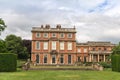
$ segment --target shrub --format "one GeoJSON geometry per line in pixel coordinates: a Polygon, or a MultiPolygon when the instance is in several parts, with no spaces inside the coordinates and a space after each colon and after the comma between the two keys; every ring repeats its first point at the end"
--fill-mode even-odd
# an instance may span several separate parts
{"type": "Polygon", "coordinates": [[[111,63],[103,62],[99,62],[99,64],[103,66],[105,68],[111,68],[111,63]]]}
{"type": "Polygon", "coordinates": [[[112,71],[115,71],[120,72],[120,55],[116,54],[114,54],[111,56],[112,64],[112,71]]]}
{"type": "Polygon", "coordinates": [[[15,54],[7,53],[0,53],[0,72],[11,72],[16,71],[17,61],[17,56],[15,54]]]}

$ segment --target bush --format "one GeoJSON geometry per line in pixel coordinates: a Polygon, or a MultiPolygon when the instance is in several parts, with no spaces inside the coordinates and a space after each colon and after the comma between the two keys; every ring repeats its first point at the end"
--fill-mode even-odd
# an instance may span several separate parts
{"type": "Polygon", "coordinates": [[[103,66],[105,68],[111,68],[111,63],[103,62],[99,62],[99,64],[103,66]]]}
{"type": "Polygon", "coordinates": [[[0,53],[0,72],[11,72],[16,71],[17,61],[17,56],[14,54],[8,53],[4,54],[6,53],[0,53]]]}
{"type": "Polygon", "coordinates": [[[116,54],[114,54],[111,56],[112,64],[112,71],[115,71],[120,72],[120,55],[116,54]]]}
{"type": "Polygon", "coordinates": [[[85,64],[86,66],[90,66],[94,63],[92,62],[86,62],[85,64]]]}

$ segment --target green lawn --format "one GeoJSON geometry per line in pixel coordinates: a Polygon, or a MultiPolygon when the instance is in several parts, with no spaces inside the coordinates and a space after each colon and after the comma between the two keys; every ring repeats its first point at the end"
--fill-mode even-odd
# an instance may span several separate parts
{"type": "Polygon", "coordinates": [[[99,71],[69,71],[71,70],[63,71],[43,71],[45,70],[41,71],[22,71],[20,70],[16,72],[0,72],[0,80],[120,80],[120,73],[116,72],[112,72],[111,70],[99,71]]]}

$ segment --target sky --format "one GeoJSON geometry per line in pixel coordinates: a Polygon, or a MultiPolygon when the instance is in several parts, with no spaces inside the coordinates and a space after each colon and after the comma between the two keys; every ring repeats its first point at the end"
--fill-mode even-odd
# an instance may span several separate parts
{"type": "Polygon", "coordinates": [[[77,33],[76,34],[76,40],[80,42],[95,41],[109,41],[113,43],[118,43],[120,40],[120,0],[0,0],[0,18],[2,18],[5,22],[7,26],[6,30],[4,31],[0,37],[1,39],[5,39],[6,36],[12,34],[14,34],[23,38],[24,39],[31,39],[31,33],[32,27],[38,27],[42,25],[50,24],[52,26],[50,27],[55,27],[57,23],[62,25],[62,27],[71,28],[73,28],[75,25],[77,33]]]}

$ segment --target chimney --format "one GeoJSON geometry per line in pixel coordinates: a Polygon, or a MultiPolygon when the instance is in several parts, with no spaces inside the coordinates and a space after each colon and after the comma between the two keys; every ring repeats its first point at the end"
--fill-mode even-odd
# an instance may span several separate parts
{"type": "Polygon", "coordinates": [[[49,29],[50,27],[50,25],[48,24],[46,24],[45,28],[49,29]]]}
{"type": "Polygon", "coordinates": [[[61,28],[61,25],[59,24],[57,24],[56,28],[59,29],[61,28]]]}
{"type": "Polygon", "coordinates": [[[43,28],[43,25],[41,25],[41,28],[43,28]]]}

